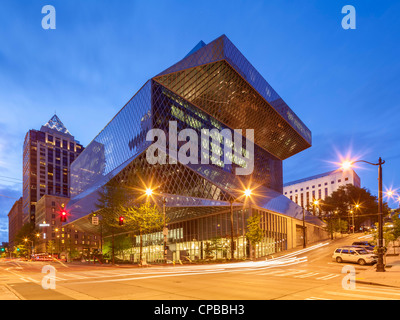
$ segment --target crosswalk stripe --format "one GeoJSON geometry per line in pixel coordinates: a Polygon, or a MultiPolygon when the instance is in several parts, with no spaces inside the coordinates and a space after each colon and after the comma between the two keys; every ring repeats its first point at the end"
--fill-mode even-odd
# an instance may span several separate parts
{"type": "Polygon", "coordinates": [[[291,276],[297,274],[306,272],[306,270],[292,270],[294,271],[289,271],[285,273],[281,274],[276,274],[276,276],[281,276],[279,277],[287,276],[291,276]]]}
{"type": "Polygon", "coordinates": [[[319,274],[318,272],[309,272],[311,273],[306,273],[308,274],[293,276],[296,278],[305,278],[315,276],[319,274]]]}
{"type": "Polygon", "coordinates": [[[330,275],[323,276],[315,279],[320,280],[327,280],[335,278],[340,276],[340,274],[328,274],[330,275]]]}
{"type": "Polygon", "coordinates": [[[258,274],[260,275],[275,275],[279,273],[283,273],[286,271],[284,270],[275,270],[273,271],[261,273],[258,274]]]}

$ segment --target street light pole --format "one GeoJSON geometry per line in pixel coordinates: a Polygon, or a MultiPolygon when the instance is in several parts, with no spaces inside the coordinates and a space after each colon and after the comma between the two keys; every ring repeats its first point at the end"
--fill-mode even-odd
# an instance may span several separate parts
{"type": "MultiPolygon", "coordinates": [[[[235,259],[234,258],[235,245],[234,238],[234,232],[233,213],[233,203],[239,199],[240,198],[244,196],[247,198],[251,196],[251,192],[252,193],[250,189],[245,189],[243,195],[235,199],[233,197],[230,201],[230,215],[231,233],[231,260],[235,259]]],[[[242,212],[243,214],[244,209],[244,205],[243,204],[242,212]]]]}
{"type": "Polygon", "coordinates": [[[165,197],[162,197],[162,202],[163,202],[162,206],[163,210],[164,222],[163,234],[164,238],[164,262],[167,263],[167,242],[168,230],[166,226],[166,201],[165,197]]]}
{"type": "Polygon", "coordinates": [[[378,240],[378,261],[376,269],[377,269],[377,272],[385,272],[385,268],[383,260],[384,251],[383,244],[383,204],[382,183],[382,165],[386,162],[379,158],[378,179],[379,188],[378,195],[378,216],[379,220],[378,221],[379,225],[378,240]]]}
{"type": "Polygon", "coordinates": [[[306,234],[305,219],[305,209],[304,207],[302,208],[303,214],[303,248],[306,248],[306,234]]]}
{"type": "Polygon", "coordinates": [[[30,254],[30,258],[32,258],[33,253],[34,249],[33,240],[30,240],[26,238],[25,237],[24,241],[27,242],[29,241],[31,244],[30,254]]]}
{"type": "MultiPolygon", "coordinates": [[[[163,258],[165,263],[167,263],[167,243],[168,233],[168,229],[166,225],[166,197],[164,196],[162,196],[162,202],[163,222],[163,245],[164,243],[163,250],[163,258]]],[[[148,196],[146,197],[151,197],[154,193],[153,189],[149,188],[148,187],[145,191],[145,194],[148,196]]],[[[157,203],[155,200],[155,205],[157,205],[157,203]]]]}
{"type": "Polygon", "coordinates": [[[231,233],[231,260],[235,259],[234,258],[234,239],[233,222],[233,200],[231,200],[230,203],[230,215],[231,233]]]}
{"type": "Polygon", "coordinates": [[[378,166],[378,222],[379,226],[378,233],[378,260],[376,268],[376,272],[385,272],[384,260],[383,258],[384,254],[383,241],[383,206],[382,177],[382,165],[386,162],[380,158],[378,163],[372,163],[364,160],[360,160],[348,162],[348,161],[342,164],[342,169],[347,169],[351,167],[355,163],[359,162],[363,162],[372,165],[378,166]]]}

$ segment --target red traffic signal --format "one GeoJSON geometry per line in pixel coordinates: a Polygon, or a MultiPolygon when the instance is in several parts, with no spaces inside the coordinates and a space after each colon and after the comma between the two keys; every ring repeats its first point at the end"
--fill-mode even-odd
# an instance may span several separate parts
{"type": "Polygon", "coordinates": [[[119,219],[119,224],[121,227],[124,223],[124,217],[120,216],[119,219]]]}
{"type": "Polygon", "coordinates": [[[61,222],[65,222],[67,221],[66,216],[67,216],[67,212],[64,210],[62,210],[60,216],[60,217],[61,222]]]}

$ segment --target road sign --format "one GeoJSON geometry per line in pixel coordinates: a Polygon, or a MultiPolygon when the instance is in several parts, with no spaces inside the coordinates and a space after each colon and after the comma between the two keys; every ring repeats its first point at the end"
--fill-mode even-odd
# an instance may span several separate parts
{"type": "Polygon", "coordinates": [[[99,223],[99,217],[97,216],[93,216],[92,219],[92,225],[98,225],[99,223]]]}
{"type": "Polygon", "coordinates": [[[163,229],[163,234],[164,236],[168,236],[168,228],[166,227],[164,228],[163,229]]]}

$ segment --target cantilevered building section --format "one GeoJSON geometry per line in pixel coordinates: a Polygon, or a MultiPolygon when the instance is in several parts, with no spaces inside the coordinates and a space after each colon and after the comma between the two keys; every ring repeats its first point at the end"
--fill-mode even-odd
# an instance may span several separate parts
{"type": "Polygon", "coordinates": [[[29,221],[35,225],[35,207],[37,203],[43,195],[55,195],[65,197],[69,197],[70,176],[70,165],[83,150],[82,144],[81,146],[66,128],[57,115],[55,115],[39,130],[29,130],[25,137],[23,153],[23,211],[24,223],[29,221]]]}
{"type": "MultiPolygon", "coordinates": [[[[311,132],[225,35],[208,44],[200,42],[184,59],[148,81],[87,147],[71,167],[71,200],[67,207],[74,226],[93,233],[97,227],[90,224],[90,215],[97,210],[96,203],[101,189],[110,182],[115,182],[126,188],[130,201],[139,196],[131,192],[140,179],[149,184],[156,181],[158,186],[157,192],[164,195],[169,219],[168,247],[173,259],[188,255],[195,259],[204,257],[204,242],[217,237],[229,243],[232,230],[230,224],[230,203],[234,206],[233,229],[235,245],[235,258],[248,256],[249,245],[245,237],[247,219],[251,214],[260,213],[264,239],[257,247],[257,255],[263,255],[294,247],[300,244],[297,226],[302,225],[303,209],[283,195],[282,164],[283,160],[311,146],[311,132]],[[168,136],[170,121],[176,121],[178,132],[184,129],[194,129],[200,137],[202,129],[230,130],[241,129],[246,142],[246,129],[254,129],[254,169],[251,175],[241,176],[235,174],[235,169],[246,166],[233,156],[231,163],[215,160],[208,164],[196,163],[182,164],[174,158],[173,145],[166,144],[166,164],[150,164],[145,154],[152,142],[146,141],[146,135],[150,129],[162,129],[168,136]],[[254,193],[246,202],[240,196],[245,186],[252,188],[254,193]]],[[[147,260],[156,260],[162,257],[162,232],[147,235],[151,240],[147,260]]],[[[305,211],[305,218],[309,227],[309,241],[314,241],[317,234],[323,237],[322,222],[305,211]]],[[[228,141],[221,139],[220,146],[213,146],[210,140],[210,152],[222,149],[228,141]]],[[[245,156],[249,155],[247,141],[241,153],[245,156]]],[[[162,200],[159,196],[156,200],[161,207],[162,200]]],[[[177,142],[179,147],[186,142],[177,142]]],[[[199,160],[203,154],[199,151],[199,160]]]]}

